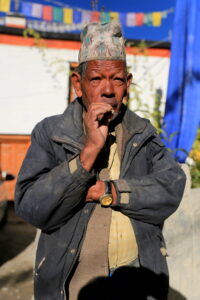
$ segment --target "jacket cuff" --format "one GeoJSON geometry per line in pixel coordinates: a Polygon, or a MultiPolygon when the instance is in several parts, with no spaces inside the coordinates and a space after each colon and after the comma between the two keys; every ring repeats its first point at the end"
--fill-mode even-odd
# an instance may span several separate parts
{"type": "Polygon", "coordinates": [[[93,171],[89,172],[83,168],[82,164],[81,164],[79,156],[76,156],[76,157],[69,161],[69,169],[71,174],[76,177],[76,178],[80,183],[81,184],[86,184],[95,177],[95,172],[93,171]]]}
{"type": "Polygon", "coordinates": [[[125,180],[121,179],[117,180],[113,180],[112,182],[114,185],[116,190],[117,196],[117,201],[115,205],[112,206],[115,206],[126,204],[129,204],[129,201],[131,190],[128,184],[125,180]]]}

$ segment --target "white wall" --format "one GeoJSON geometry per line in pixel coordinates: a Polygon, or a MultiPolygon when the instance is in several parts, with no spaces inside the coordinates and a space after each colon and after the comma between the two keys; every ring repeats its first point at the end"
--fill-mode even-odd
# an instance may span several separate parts
{"type": "Polygon", "coordinates": [[[13,134],[29,134],[36,123],[45,117],[63,112],[67,105],[68,87],[69,65],[66,60],[77,61],[77,52],[60,49],[49,49],[41,50],[35,47],[2,45],[1,43],[0,48],[0,100],[0,133],[13,134]]]}
{"type": "MultiPolygon", "coordinates": [[[[0,134],[30,134],[36,123],[46,117],[52,115],[62,113],[67,106],[67,102],[69,83],[69,62],[76,62],[78,57],[78,50],[57,49],[47,48],[41,49],[36,47],[20,46],[16,46],[0,44],[0,103],[1,107],[0,112],[0,134]]],[[[169,62],[169,58],[137,56],[128,55],[127,60],[133,74],[134,80],[138,85],[138,87],[141,91],[141,96],[143,100],[148,102],[152,107],[152,91],[151,86],[153,78],[154,88],[162,88],[164,92],[163,103],[165,98],[168,72],[169,62]]],[[[133,100],[130,107],[134,108],[134,102],[133,100]]]]}
{"type": "MultiPolygon", "coordinates": [[[[142,106],[141,104],[137,113],[142,116],[145,116],[145,113],[140,112],[143,110],[149,110],[149,112],[152,112],[154,104],[154,98],[156,89],[162,89],[161,107],[160,108],[163,115],[164,113],[165,106],[167,87],[168,80],[169,64],[170,60],[166,57],[140,56],[133,56],[128,55],[128,66],[130,66],[130,70],[133,75],[133,81],[138,95],[142,100],[142,106]]],[[[130,107],[131,109],[136,110],[139,103],[135,100],[135,93],[132,87],[130,90],[130,96],[131,100],[130,107]]]]}

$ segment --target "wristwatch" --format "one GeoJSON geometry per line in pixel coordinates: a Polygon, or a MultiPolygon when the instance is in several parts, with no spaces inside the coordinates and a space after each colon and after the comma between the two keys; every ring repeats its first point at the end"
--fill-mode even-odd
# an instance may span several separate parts
{"type": "Polygon", "coordinates": [[[104,181],[105,185],[105,192],[99,199],[99,200],[101,204],[101,206],[107,207],[111,205],[113,201],[113,198],[111,190],[111,185],[110,181],[104,181]]]}

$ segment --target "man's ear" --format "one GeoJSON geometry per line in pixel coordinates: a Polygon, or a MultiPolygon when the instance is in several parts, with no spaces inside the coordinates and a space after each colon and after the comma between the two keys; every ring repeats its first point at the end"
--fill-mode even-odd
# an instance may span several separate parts
{"type": "Polygon", "coordinates": [[[130,73],[128,73],[127,78],[127,88],[128,90],[130,86],[132,81],[132,74],[130,73]]]}
{"type": "Polygon", "coordinates": [[[79,82],[81,82],[81,78],[80,74],[76,73],[78,72],[73,72],[71,78],[72,83],[76,93],[77,97],[82,97],[81,83],[79,82]]]}
{"type": "MultiPolygon", "coordinates": [[[[124,98],[126,98],[128,94],[129,88],[131,84],[132,80],[132,74],[130,73],[128,73],[127,78],[127,83],[124,95],[124,98]]],[[[125,101],[126,103],[126,100],[125,101]]]]}

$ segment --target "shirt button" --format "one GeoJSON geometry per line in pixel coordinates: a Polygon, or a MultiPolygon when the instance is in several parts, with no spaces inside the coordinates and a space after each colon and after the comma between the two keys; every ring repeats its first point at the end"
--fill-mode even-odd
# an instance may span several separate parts
{"type": "Polygon", "coordinates": [[[165,247],[161,247],[160,250],[162,255],[165,257],[167,256],[167,249],[165,247]]]}
{"type": "Polygon", "coordinates": [[[75,253],[75,249],[71,249],[70,251],[72,255],[73,254],[75,253]]]}
{"type": "Polygon", "coordinates": [[[86,214],[90,211],[88,209],[84,209],[84,213],[86,214]]]}
{"type": "Polygon", "coordinates": [[[137,147],[139,145],[137,143],[133,143],[133,147],[137,147]]]}
{"type": "Polygon", "coordinates": [[[60,293],[62,294],[60,295],[63,295],[64,291],[62,289],[60,293]]]}

